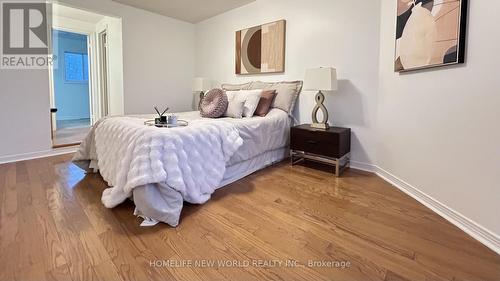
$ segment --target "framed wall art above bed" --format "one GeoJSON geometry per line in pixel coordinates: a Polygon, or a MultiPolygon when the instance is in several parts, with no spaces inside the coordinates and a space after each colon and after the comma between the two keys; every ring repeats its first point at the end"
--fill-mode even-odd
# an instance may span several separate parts
{"type": "Polygon", "coordinates": [[[285,40],[286,20],[280,20],[278,21],[269,23],[241,30],[236,31],[236,47],[235,70],[235,74],[249,74],[272,73],[277,73],[284,72],[285,68],[285,40]]]}
{"type": "Polygon", "coordinates": [[[395,72],[401,72],[456,64],[465,63],[466,24],[467,18],[467,0],[397,0],[397,18],[395,58],[394,64],[395,72]]]}

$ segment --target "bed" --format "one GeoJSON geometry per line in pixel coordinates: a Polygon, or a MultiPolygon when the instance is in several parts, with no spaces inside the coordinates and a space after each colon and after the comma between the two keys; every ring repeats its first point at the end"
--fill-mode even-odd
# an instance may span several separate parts
{"type": "MultiPolygon", "coordinates": [[[[223,187],[248,175],[282,160],[288,156],[289,130],[293,121],[290,113],[302,86],[301,81],[272,83],[254,82],[240,85],[240,89],[253,87],[259,89],[272,88],[277,93],[270,111],[264,117],[256,116],[244,118],[202,118],[199,111],[177,113],[178,118],[189,122],[188,127],[168,128],[160,128],[144,125],[145,121],[155,117],[151,115],[121,116],[101,119],[94,125],[73,158],[74,163],[88,172],[99,172],[110,187],[104,190],[101,199],[102,203],[108,208],[113,208],[129,198],[135,203],[134,215],[144,218],[142,225],[152,225],[163,222],[175,227],[179,222],[180,215],[184,202],[199,204],[205,203],[217,189],[223,187]]],[[[232,91],[238,85],[230,85],[232,91]]]]}

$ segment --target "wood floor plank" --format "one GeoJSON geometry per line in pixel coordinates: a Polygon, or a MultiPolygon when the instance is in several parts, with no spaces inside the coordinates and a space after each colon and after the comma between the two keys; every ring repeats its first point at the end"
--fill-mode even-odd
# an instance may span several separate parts
{"type": "Polygon", "coordinates": [[[44,244],[46,251],[46,261],[49,261],[50,263],[48,270],[55,270],[64,266],[68,264],[68,259],[64,251],[64,246],[57,231],[57,228],[50,212],[46,207],[41,206],[34,209],[35,213],[31,215],[36,217],[39,226],[43,236],[43,240],[39,242],[44,244]]]}
{"type": "Polygon", "coordinates": [[[138,260],[141,254],[133,245],[128,238],[120,233],[116,233],[111,231],[107,231],[99,235],[103,245],[110,256],[113,263],[122,279],[128,281],[148,280],[152,277],[148,270],[148,265],[145,263],[138,260]]]}
{"type": "Polygon", "coordinates": [[[69,266],[66,264],[55,269],[47,271],[45,275],[46,279],[52,281],[73,281],[72,277],[71,276],[69,266]]]}
{"type": "Polygon", "coordinates": [[[29,266],[22,268],[22,270],[17,271],[16,274],[15,280],[34,281],[43,281],[48,280],[46,275],[46,271],[44,269],[44,265],[39,263],[35,264],[33,264],[29,266]]]}
{"type": "Polygon", "coordinates": [[[109,261],[104,261],[94,267],[98,280],[115,281],[122,281],[124,280],[119,274],[117,269],[110,259],[109,261]]]}
{"type": "MultiPolygon", "coordinates": [[[[257,208],[265,212],[270,216],[274,217],[276,221],[283,221],[300,229],[314,233],[317,238],[331,243],[333,248],[342,250],[353,253],[356,256],[368,256],[372,255],[373,259],[378,258],[377,263],[386,268],[392,269],[396,271],[400,271],[404,274],[411,276],[413,280],[419,280],[425,277],[425,273],[413,270],[415,263],[408,257],[373,242],[364,240],[357,235],[343,231],[336,226],[326,224],[324,220],[319,220],[303,212],[303,209],[294,206],[277,208],[269,205],[264,205],[265,197],[262,197],[250,202],[257,208]],[[370,248],[369,252],[365,251],[370,248]]],[[[244,202],[241,204],[249,204],[250,200],[242,196],[238,197],[244,202]]]]}
{"type": "Polygon", "coordinates": [[[1,248],[0,253],[0,280],[15,280],[16,275],[18,272],[18,264],[20,248],[19,243],[14,242],[6,246],[1,248]]]}
{"type": "Polygon", "coordinates": [[[349,169],[341,178],[336,178],[320,167],[307,165],[291,166],[284,162],[253,174],[214,193],[211,200],[203,205],[185,204],[179,226],[175,229],[163,224],[148,228],[139,227],[140,220],[132,215],[134,205],[130,200],[113,209],[107,209],[101,203],[101,193],[107,186],[98,174],[86,174],[70,162],[71,154],[0,165],[0,280],[58,280],[67,281],[90,280],[326,280],[500,280],[500,257],[444,219],[373,174],[349,169]],[[349,261],[349,267],[326,265],[321,262],[349,261]],[[272,265],[271,261],[289,262],[287,266],[272,265]],[[179,266],[181,261],[193,263],[179,266]]]}
{"type": "Polygon", "coordinates": [[[32,206],[24,206],[18,213],[18,217],[19,229],[17,242],[19,246],[19,252],[16,271],[25,268],[30,268],[36,265],[44,265],[47,270],[53,269],[52,263],[53,259],[50,255],[50,251],[44,243],[44,234],[42,231],[43,228],[38,221],[36,213],[36,208],[32,206]]]}
{"type": "Polygon", "coordinates": [[[108,253],[105,249],[101,241],[96,233],[92,231],[83,231],[79,233],[79,239],[82,245],[86,255],[88,258],[91,265],[96,266],[105,262],[112,260],[111,259],[108,253]]]}
{"type": "Polygon", "coordinates": [[[16,241],[18,230],[18,205],[16,183],[16,170],[14,164],[5,164],[1,170],[0,175],[1,186],[0,195],[0,247],[3,248],[16,241]]]}
{"type": "MultiPolygon", "coordinates": [[[[269,245],[280,250],[280,252],[285,253],[280,259],[284,260],[288,257],[298,257],[302,265],[307,265],[308,260],[317,260],[321,259],[328,260],[347,260],[345,255],[337,253],[328,253],[324,250],[330,245],[329,241],[325,241],[316,236],[312,233],[301,229],[293,232],[288,231],[289,225],[287,222],[279,220],[260,210],[262,208],[243,208],[248,205],[231,197],[231,204],[227,207],[218,205],[209,209],[220,209],[215,214],[225,219],[227,223],[234,225],[235,228],[241,227],[241,224],[234,224],[232,214],[236,213],[249,218],[255,225],[260,227],[251,234],[262,240],[264,247],[269,247],[269,245]],[[311,247],[313,243],[322,244],[318,247],[311,247]]],[[[323,275],[328,276],[341,280],[348,278],[353,278],[357,280],[381,280],[385,274],[385,270],[381,268],[371,268],[364,263],[359,263],[354,260],[349,258],[351,265],[354,270],[347,272],[341,268],[341,270],[318,267],[314,269],[323,275]]],[[[253,252],[255,248],[248,252],[253,252]]]]}

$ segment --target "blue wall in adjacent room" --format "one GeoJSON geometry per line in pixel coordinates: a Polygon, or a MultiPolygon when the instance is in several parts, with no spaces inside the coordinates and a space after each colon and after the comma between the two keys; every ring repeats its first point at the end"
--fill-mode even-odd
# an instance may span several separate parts
{"type": "Polygon", "coordinates": [[[65,63],[64,52],[87,54],[87,36],[63,31],[53,30],[54,53],[57,55],[56,67],[54,69],[54,81],[55,103],[58,110],[56,117],[57,120],[66,120],[90,118],[89,97],[89,82],[68,82],[65,78],[65,63]]]}

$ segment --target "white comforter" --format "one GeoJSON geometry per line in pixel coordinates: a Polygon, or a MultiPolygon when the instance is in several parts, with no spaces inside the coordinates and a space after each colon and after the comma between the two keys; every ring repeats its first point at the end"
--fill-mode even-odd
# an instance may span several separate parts
{"type": "Polygon", "coordinates": [[[115,207],[133,194],[137,214],[177,226],[184,201],[197,204],[205,203],[217,187],[221,186],[226,168],[254,157],[264,152],[286,146],[288,141],[289,118],[286,113],[278,109],[273,109],[265,118],[258,117],[239,119],[226,118],[222,119],[201,119],[198,112],[180,113],[179,117],[190,122],[189,126],[169,129],[143,126],[144,121],[153,116],[114,117],[101,120],[92,129],[73,159],[79,166],[87,170],[91,168],[98,169],[103,177],[111,187],[103,191],[102,203],[109,208],[115,207]]]}
{"type": "MultiPolygon", "coordinates": [[[[105,119],[98,123],[91,134],[95,141],[95,149],[97,164],[101,174],[111,187],[103,191],[102,202],[106,207],[112,208],[119,204],[129,197],[135,187],[155,183],[165,183],[180,193],[185,201],[192,203],[205,203],[222,180],[225,170],[226,163],[243,142],[235,126],[227,122],[209,122],[202,120],[195,120],[187,127],[169,129],[150,127],[143,125],[144,119],[131,117],[114,117],[105,119]]],[[[83,144],[73,160],[80,160],[89,159],[88,145],[83,144]]]]}

